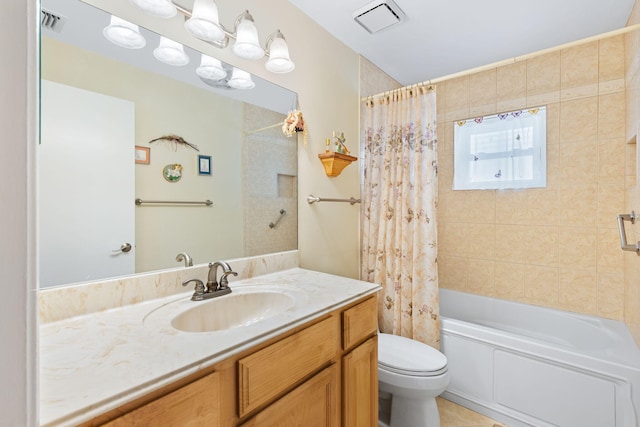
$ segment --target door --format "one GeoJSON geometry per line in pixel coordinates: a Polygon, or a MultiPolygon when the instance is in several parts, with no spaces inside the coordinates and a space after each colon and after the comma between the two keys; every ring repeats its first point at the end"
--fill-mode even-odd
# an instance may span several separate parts
{"type": "Polygon", "coordinates": [[[44,287],[132,274],[135,268],[135,213],[134,209],[135,179],[134,149],[135,143],[135,112],[133,102],[48,81],[42,79],[41,96],[41,142],[38,148],[38,209],[40,272],[40,286],[44,287]],[[131,244],[132,250],[125,252],[120,250],[121,245],[131,244]]]}
{"type": "Polygon", "coordinates": [[[342,373],[343,389],[343,407],[342,411],[344,427],[378,426],[378,371],[377,334],[343,357],[342,373]]]}

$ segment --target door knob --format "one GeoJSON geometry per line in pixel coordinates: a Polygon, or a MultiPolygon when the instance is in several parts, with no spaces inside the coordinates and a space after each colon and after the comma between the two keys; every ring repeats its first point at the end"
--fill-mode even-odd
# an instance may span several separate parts
{"type": "Polygon", "coordinates": [[[132,249],[132,245],[129,243],[124,243],[119,247],[121,248],[111,251],[115,253],[118,252],[128,253],[132,249]]]}

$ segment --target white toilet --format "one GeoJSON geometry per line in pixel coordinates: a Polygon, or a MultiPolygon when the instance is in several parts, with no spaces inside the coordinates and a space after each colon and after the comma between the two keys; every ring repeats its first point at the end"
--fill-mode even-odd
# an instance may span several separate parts
{"type": "Polygon", "coordinates": [[[423,343],[407,338],[390,334],[380,333],[378,339],[379,422],[379,427],[440,427],[440,420],[435,398],[445,390],[449,383],[449,375],[446,356],[437,350],[423,343]]]}

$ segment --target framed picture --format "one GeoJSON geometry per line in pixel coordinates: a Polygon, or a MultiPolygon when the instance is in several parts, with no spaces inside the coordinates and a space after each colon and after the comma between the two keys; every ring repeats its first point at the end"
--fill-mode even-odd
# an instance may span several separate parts
{"type": "Polygon", "coordinates": [[[135,146],[135,163],[138,164],[150,164],[150,147],[135,146]]]}
{"type": "Polygon", "coordinates": [[[211,175],[211,156],[199,155],[198,156],[198,174],[201,175],[211,175]]]}

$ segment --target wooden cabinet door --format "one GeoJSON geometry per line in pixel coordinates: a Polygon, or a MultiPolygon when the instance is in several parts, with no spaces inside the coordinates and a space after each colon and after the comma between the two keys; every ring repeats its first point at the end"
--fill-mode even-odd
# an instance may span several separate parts
{"type": "Polygon", "coordinates": [[[242,427],[298,427],[302,426],[333,427],[340,427],[340,374],[338,364],[333,364],[290,392],[243,424],[242,427]]]}
{"type": "Polygon", "coordinates": [[[343,350],[349,350],[355,345],[363,341],[368,337],[377,333],[377,297],[372,297],[351,308],[344,311],[342,315],[343,327],[343,350]]]}
{"type": "Polygon", "coordinates": [[[377,335],[369,339],[349,353],[343,356],[342,367],[343,394],[342,398],[343,404],[342,410],[344,427],[378,426],[378,372],[377,335]]]}
{"type": "Polygon", "coordinates": [[[331,316],[295,334],[281,340],[238,361],[239,416],[243,417],[259,407],[267,403],[291,388],[328,364],[331,359],[339,355],[340,345],[339,316],[331,316]]]}
{"type": "Polygon", "coordinates": [[[109,427],[130,427],[134,426],[175,427],[222,427],[220,421],[220,408],[218,396],[220,396],[220,381],[218,372],[214,372],[179,389],[155,400],[118,418],[103,425],[109,427]]]}

